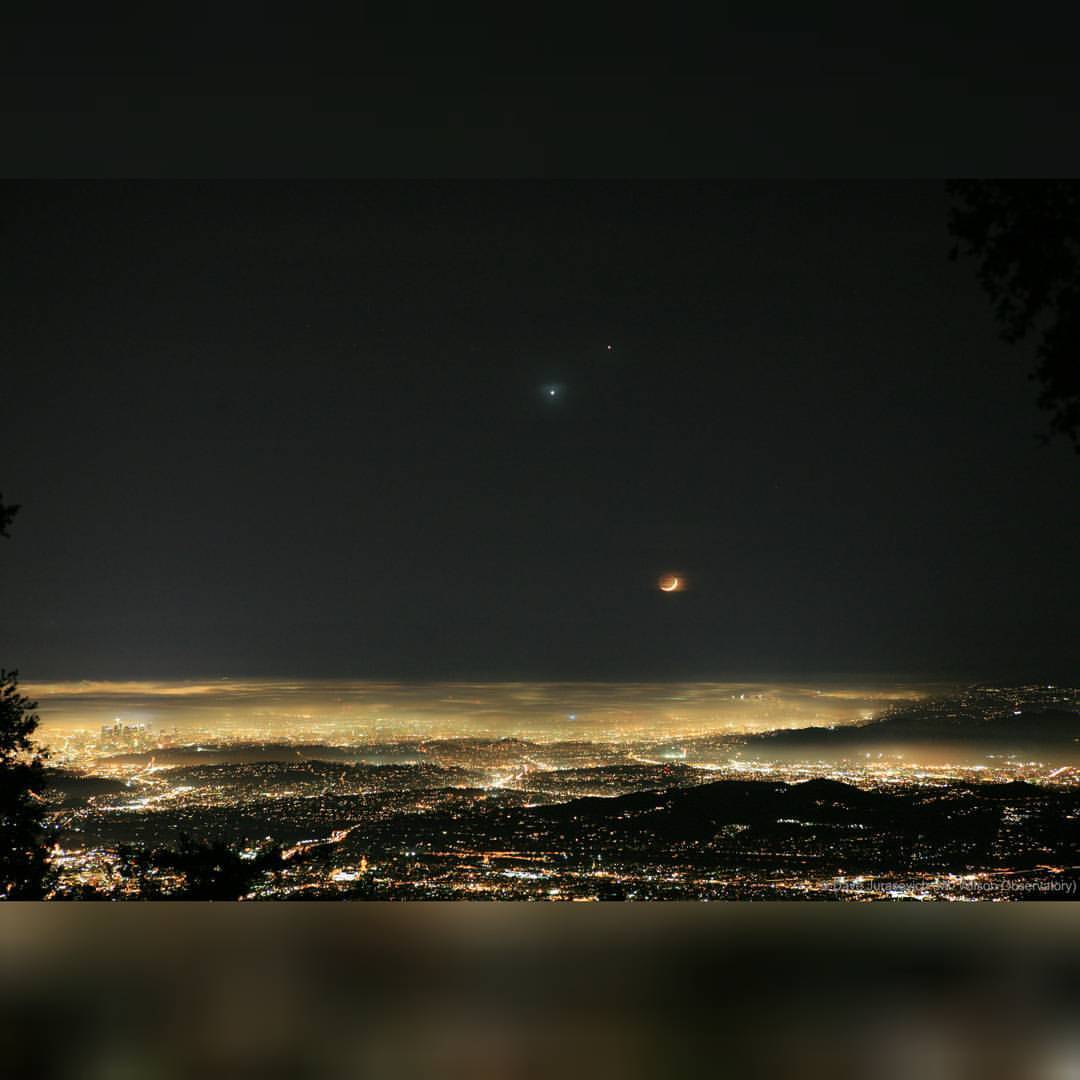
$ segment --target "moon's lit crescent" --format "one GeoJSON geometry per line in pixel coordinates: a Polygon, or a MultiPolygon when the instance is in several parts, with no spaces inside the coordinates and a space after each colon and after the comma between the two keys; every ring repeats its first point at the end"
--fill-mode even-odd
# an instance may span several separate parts
{"type": "Polygon", "coordinates": [[[671,575],[661,579],[660,586],[661,591],[670,592],[678,590],[681,583],[679,577],[671,575]]]}

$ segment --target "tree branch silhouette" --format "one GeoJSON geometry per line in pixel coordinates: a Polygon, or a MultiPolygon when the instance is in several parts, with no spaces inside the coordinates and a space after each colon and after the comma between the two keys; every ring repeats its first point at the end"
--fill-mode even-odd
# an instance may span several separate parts
{"type": "Polygon", "coordinates": [[[952,180],[945,185],[952,202],[948,227],[955,241],[950,258],[971,257],[978,261],[978,279],[990,299],[1002,338],[1013,345],[1033,334],[1038,335],[1036,365],[1031,377],[1041,383],[1039,406],[1051,413],[1050,433],[1065,435],[1080,453],[1080,182],[1068,180],[1042,181],[952,180]]]}

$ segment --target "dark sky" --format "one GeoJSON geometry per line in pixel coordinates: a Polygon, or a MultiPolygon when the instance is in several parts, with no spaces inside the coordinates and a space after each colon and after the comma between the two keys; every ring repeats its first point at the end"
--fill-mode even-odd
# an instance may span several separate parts
{"type": "Polygon", "coordinates": [[[0,492],[24,506],[0,552],[0,657],[27,679],[257,675],[450,678],[671,677],[857,672],[988,677],[1075,675],[1079,462],[1063,440],[1044,448],[1026,351],[1001,344],[971,263],[949,263],[945,192],[939,182],[278,182],[5,184],[2,207],[0,492]],[[682,570],[692,588],[667,597],[654,589],[658,574],[682,570]]]}
{"type": "Polygon", "coordinates": [[[72,13],[23,4],[0,16],[0,118],[4,127],[5,176],[504,176],[1076,175],[1075,41],[1059,12],[960,5],[911,5],[888,12],[846,0],[824,4],[717,4],[612,14],[606,5],[493,9],[480,16],[422,0],[390,5],[336,5],[208,5],[192,0],[170,12],[111,14],[99,6],[72,13]]]}

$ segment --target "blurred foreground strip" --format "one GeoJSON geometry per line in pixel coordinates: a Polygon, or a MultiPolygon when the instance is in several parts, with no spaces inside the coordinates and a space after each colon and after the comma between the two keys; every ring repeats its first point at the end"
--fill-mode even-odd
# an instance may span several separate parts
{"type": "Polygon", "coordinates": [[[533,906],[489,905],[10,905],[0,912],[0,1006],[4,1076],[114,1080],[189,1077],[691,1077],[708,1070],[737,1076],[1065,1078],[1080,1074],[1080,926],[1068,904],[952,906],[616,905],[533,906]]]}

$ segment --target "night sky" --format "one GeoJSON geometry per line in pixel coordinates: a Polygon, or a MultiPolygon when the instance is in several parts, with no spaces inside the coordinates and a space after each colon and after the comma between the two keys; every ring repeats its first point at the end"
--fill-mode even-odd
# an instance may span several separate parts
{"type": "Polygon", "coordinates": [[[173,678],[216,675],[382,678],[708,678],[855,673],[988,678],[1076,676],[1078,459],[1063,439],[1043,447],[1029,352],[1002,344],[971,263],[948,261],[947,202],[941,182],[250,182],[5,183],[2,210],[0,492],[23,507],[0,551],[0,659],[27,678],[173,678]],[[686,575],[687,591],[662,595],[656,580],[668,571],[686,575]]]}

